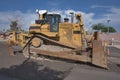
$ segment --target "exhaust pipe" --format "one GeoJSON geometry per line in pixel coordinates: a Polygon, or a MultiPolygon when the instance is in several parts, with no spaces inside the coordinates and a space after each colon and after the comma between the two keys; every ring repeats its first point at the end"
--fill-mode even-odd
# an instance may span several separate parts
{"type": "Polygon", "coordinates": [[[74,13],[72,12],[70,12],[71,16],[71,23],[75,22],[74,21],[74,13]]]}

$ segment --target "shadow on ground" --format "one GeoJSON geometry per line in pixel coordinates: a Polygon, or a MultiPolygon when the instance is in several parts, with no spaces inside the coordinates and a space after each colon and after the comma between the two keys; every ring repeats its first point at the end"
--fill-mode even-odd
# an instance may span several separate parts
{"type": "Polygon", "coordinates": [[[22,63],[23,64],[11,66],[10,68],[4,68],[0,69],[0,75],[3,75],[8,77],[15,78],[22,80],[62,80],[71,72],[69,71],[58,71],[51,69],[47,67],[42,66],[44,65],[39,65],[39,64],[33,61],[29,61],[27,60],[22,63]]]}
{"type": "Polygon", "coordinates": [[[120,69],[120,64],[118,64],[117,65],[120,69]]]}

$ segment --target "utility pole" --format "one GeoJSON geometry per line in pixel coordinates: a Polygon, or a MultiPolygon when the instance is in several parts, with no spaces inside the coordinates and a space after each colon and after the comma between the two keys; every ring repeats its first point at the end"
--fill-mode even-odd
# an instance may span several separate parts
{"type": "Polygon", "coordinates": [[[110,21],[109,15],[107,19],[108,27],[108,35],[109,33],[109,24],[111,20],[110,21]]]}
{"type": "MultiPolygon", "coordinates": [[[[109,43],[109,31],[110,33],[109,28],[109,24],[111,20],[110,21],[109,15],[107,19],[108,27],[108,37],[107,41],[108,39],[108,45],[109,43]]],[[[107,55],[110,55],[108,54],[109,52],[109,46],[107,49],[107,55]]]]}

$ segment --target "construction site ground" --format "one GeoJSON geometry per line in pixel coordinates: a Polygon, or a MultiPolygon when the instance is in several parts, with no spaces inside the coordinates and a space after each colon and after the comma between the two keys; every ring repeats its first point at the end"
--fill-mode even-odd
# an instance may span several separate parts
{"type": "Polygon", "coordinates": [[[99,68],[95,66],[91,65],[87,63],[83,63],[79,62],[57,59],[41,59],[37,60],[25,57],[22,53],[18,53],[14,56],[11,56],[9,50],[9,46],[8,48],[7,44],[5,40],[0,40],[0,80],[120,80],[120,49],[115,47],[109,46],[110,54],[111,55],[107,56],[108,65],[109,69],[107,70],[99,68]]]}

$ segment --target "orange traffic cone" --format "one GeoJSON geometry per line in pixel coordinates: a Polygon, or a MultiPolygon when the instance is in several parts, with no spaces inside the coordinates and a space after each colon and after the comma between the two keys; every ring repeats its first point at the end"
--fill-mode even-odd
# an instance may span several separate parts
{"type": "Polygon", "coordinates": [[[108,47],[107,52],[108,57],[110,55],[110,51],[108,47]]]}

